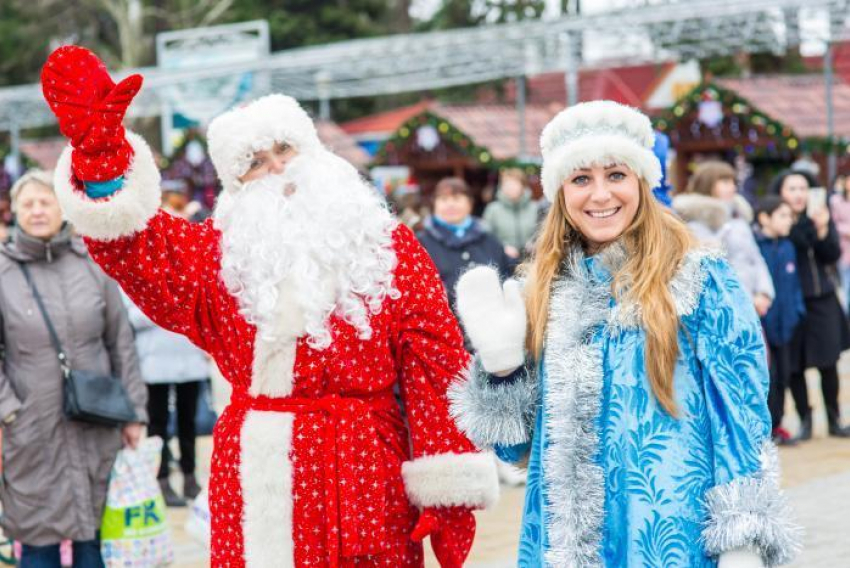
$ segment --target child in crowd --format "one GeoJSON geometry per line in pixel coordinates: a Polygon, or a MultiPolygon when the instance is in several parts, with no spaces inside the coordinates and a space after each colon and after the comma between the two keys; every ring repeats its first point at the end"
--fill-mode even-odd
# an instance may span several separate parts
{"type": "Polygon", "coordinates": [[[772,277],[775,290],[775,298],[770,308],[762,318],[770,353],[770,388],[768,403],[771,415],[774,441],[780,445],[794,445],[794,441],[786,430],[781,427],[785,399],[784,395],[790,379],[790,355],[789,344],[796,328],[805,314],[805,305],[796,266],[796,251],[788,236],[793,223],[793,213],[791,208],[780,196],[770,195],[760,201],[757,210],[758,231],[755,238],[772,277]]]}

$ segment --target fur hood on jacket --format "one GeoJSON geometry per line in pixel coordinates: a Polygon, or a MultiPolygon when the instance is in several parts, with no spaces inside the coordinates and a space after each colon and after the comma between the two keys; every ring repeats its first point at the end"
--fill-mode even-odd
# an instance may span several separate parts
{"type": "Polygon", "coordinates": [[[716,232],[731,219],[738,218],[749,224],[753,222],[753,210],[749,204],[743,196],[736,194],[733,200],[729,203],[713,197],[695,193],[682,193],[673,198],[672,207],[685,223],[699,223],[707,226],[712,232],[716,232]]]}

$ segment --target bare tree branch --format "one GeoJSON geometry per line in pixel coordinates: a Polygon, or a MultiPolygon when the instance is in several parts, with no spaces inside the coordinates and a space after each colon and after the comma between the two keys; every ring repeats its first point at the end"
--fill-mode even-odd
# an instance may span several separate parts
{"type": "Polygon", "coordinates": [[[199,24],[201,26],[207,26],[213,23],[227,11],[232,5],[234,0],[219,0],[215,6],[208,11],[199,24]]]}

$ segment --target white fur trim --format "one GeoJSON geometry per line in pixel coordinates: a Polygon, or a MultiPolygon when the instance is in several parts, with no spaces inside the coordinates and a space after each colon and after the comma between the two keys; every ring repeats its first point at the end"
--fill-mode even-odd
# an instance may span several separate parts
{"type": "Polygon", "coordinates": [[[255,339],[252,378],[249,393],[254,397],[262,395],[277,397],[285,397],[292,393],[293,379],[298,337],[305,334],[305,322],[302,310],[295,299],[296,291],[288,278],[278,286],[279,297],[278,304],[275,308],[276,317],[273,328],[266,335],[261,328],[255,339]]]}
{"type": "Polygon", "coordinates": [[[661,180],[661,165],[652,151],[655,135],[650,120],[636,109],[611,101],[592,101],[572,106],[559,113],[543,130],[540,141],[543,158],[543,192],[550,201],[554,199],[565,178],[576,169],[596,165],[623,164],[628,166],[654,188],[661,180]]]}
{"type": "Polygon", "coordinates": [[[254,397],[260,396],[283,397],[290,395],[292,391],[292,381],[297,348],[296,339],[265,341],[258,335],[255,341],[254,358],[251,384],[249,390],[250,395],[254,397]]]}
{"type": "Polygon", "coordinates": [[[290,455],[294,415],[290,413],[249,411],[242,426],[240,473],[243,502],[243,514],[242,523],[244,543],[244,560],[247,568],[267,568],[273,566],[294,566],[292,526],[293,507],[292,492],[292,466],[290,455]]]}
{"type": "Polygon", "coordinates": [[[702,224],[709,228],[711,232],[717,233],[729,219],[730,215],[727,204],[716,198],[696,193],[683,193],[675,196],[672,201],[672,208],[686,224],[694,222],[702,224]]]}
{"type": "Polygon", "coordinates": [[[450,412],[458,428],[479,448],[488,448],[498,445],[508,446],[525,443],[531,439],[537,410],[539,381],[534,364],[525,365],[512,376],[501,379],[495,378],[482,368],[479,359],[475,358],[465,376],[453,382],[447,393],[450,403],[450,412]]]}
{"type": "Polygon", "coordinates": [[[628,166],[638,177],[645,179],[652,189],[659,184],[662,176],[660,162],[651,150],[641,146],[628,137],[611,134],[589,135],[566,144],[545,155],[541,175],[544,193],[549,201],[554,201],[566,178],[577,169],[591,167],[595,165],[608,165],[615,164],[628,166]]]}
{"type": "Polygon", "coordinates": [[[499,486],[495,458],[491,452],[457,454],[447,453],[422,457],[402,464],[402,474],[407,495],[411,502],[418,507],[439,507],[460,506],[478,509],[485,509],[495,504],[499,495],[499,486]]]}
{"type": "Polygon", "coordinates": [[[55,172],[54,181],[55,191],[64,215],[80,234],[99,240],[112,240],[128,236],[145,229],[149,221],[159,210],[161,202],[160,175],[150,149],[143,138],[127,130],[126,137],[135,153],[124,176],[123,187],[108,198],[93,200],[87,197],[82,189],[78,189],[79,182],[75,182],[71,167],[72,146],[67,146],[60,156],[55,172]]]}
{"type": "Polygon", "coordinates": [[[210,124],[207,134],[210,156],[225,191],[234,192],[241,188],[238,178],[247,172],[255,150],[269,150],[275,142],[285,142],[291,145],[300,153],[307,153],[323,148],[312,120],[294,98],[280,94],[273,94],[258,99],[245,106],[233,109],[215,118],[210,124]]]}
{"type": "Polygon", "coordinates": [[[600,100],[577,104],[562,111],[547,124],[541,135],[541,149],[544,155],[563,145],[564,138],[580,138],[586,133],[608,129],[613,129],[634,140],[636,144],[651,149],[654,143],[654,134],[650,120],[637,109],[612,101],[600,100]]]}

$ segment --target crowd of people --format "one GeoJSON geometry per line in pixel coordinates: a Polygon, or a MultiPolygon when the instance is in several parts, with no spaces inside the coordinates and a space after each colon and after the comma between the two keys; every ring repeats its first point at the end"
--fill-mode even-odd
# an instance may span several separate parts
{"type": "MultiPolygon", "coordinates": [[[[200,384],[209,377],[210,358],[184,338],[159,328],[124,295],[125,315],[117,289],[87,257],[84,246],[62,219],[49,174],[35,169],[22,176],[10,191],[15,220],[0,256],[3,293],[0,308],[8,337],[4,338],[4,372],[0,384],[6,478],[29,471],[33,461],[43,460],[43,444],[56,443],[57,459],[89,465],[91,476],[26,477],[37,485],[39,515],[30,515],[34,504],[6,489],[4,523],[25,535],[24,562],[59,555],[54,542],[60,537],[75,540],[75,553],[82,561],[95,538],[110,464],[121,445],[118,440],[62,419],[62,396],[52,378],[59,368],[41,320],[33,315],[32,296],[18,264],[30,264],[51,312],[62,322],[59,328],[64,343],[78,346],[82,353],[70,352],[74,360],[114,364],[134,398],[140,422],[146,422],[149,435],[168,436],[169,408],[175,409],[184,486],[181,497],[169,484],[169,464],[176,462],[165,444],[159,476],[166,504],[181,506],[201,490],[195,475],[195,415],[200,384]],[[74,491],[62,484],[80,483],[87,491],[74,491]],[[22,381],[21,376],[37,376],[46,380],[22,381]],[[106,319],[92,319],[98,312],[107,314],[106,319]],[[105,312],[92,309],[92,305],[105,305],[105,312]]],[[[837,360],[850,343],[846,307],[850,259],[850,179],[818,207],[808,193],[818,185],[809,172],[789,170],[778,174],[753,209],[737,190],[734,169],[722,160],[700,163],[685,188],[674,196],[672,208],[700,242],[723,251],[761,320],[770,362],[769,406],[775,443],[789,446],[812,438],[812,413],[803,372],[810,367],[818,369],[830,436],[850,437],[850,430],[841,424],[837,360]],[[793,436],[782,427],[786,389],[790,388],[801,427],[793,436]]],[[[481,219],[472,216],[474,195],[464,179],[447,177],[436,184],[429,207],[415,200],[395,203],[400,219],[407,218],[436,266],[453,309],[457,304],[455,292],[460,275],[476,265],[495,266],[501,279],[510,278],[530,255],[547,210],[544,200],[535,201],[523,172],[510,169],[501,172],[496,200],[487,206],[481,219]],[[407,209],[415,209],[418,215],[404,216],[407,209]]],[[[186,183],[178,179],[162,181],[162,208],[170,213],[197,222],[209,216],[207,208],[191,198],[186,183]]],[[[130,424],[124,430],[124,443],[135,444],[139,429],[130,424]]],[[[513,483],[524,480],[507,470],[502,477],[513,483]]]]}
{"type": "Polygon", "coordinates": [[[22,543],[22,567],[59,566],[60,541],[72,540],[75,567],[101,567],[97,535],[111,466],[121,446],[136,447],[144,431],[167,439],[171,398],[175,400],[182,496],[168,483],[171,454],[165,444],[158,479],[167,504],[181,505],[202,491],[196,475],[194,414],[213,359],[234,389],[230,404],[219,419],[209,485],[213,565],[314,565],[349,557],[366,565],[422,566],[422,540],[428,536],[442,567],[459,568],[467,557],[475,534],[474,510],[491,506],[497,497],[496,469],[487,447],[505,462],[527,464],[528,488],[521,531],[520,564],[529,566],[582,564],[758,567],[787,563],[800,545],[780,492],[774,443],[790,445],[812,438],[812,414],[804,372],[818,369],[830,436],[850,437],[840,417],[837,360],[850,343],[845,292],[850,268],[850,182],[828,197],[805,170],[779,173],[754,208],[741,194],[734,168],[720,161],[702,162],[668,207],[653,196],[663,177],[649,120],[636,110],[606,100],[576,105],[557,115],[543,132],[542,201],[535,201],[522,171],[502,170],[496,199],[476,219],[473,193],[463,178],[445,178],[435,185],[428,208],[407,198],[397,217],[417,226],[415,235],[395,218],[351,165],[321,146],[311,119],[293,99],[275,94],[220,116],[210,125],[210,156],[223,188],[217,203],[198,203],[189,180],[161,180],[147,143],[121,126],[121,119],[142,81],[135,75],[115,85],[92,52],[72,46],[59,49],[45,67],[45,96],[67,135],[94,121],[61,157],[56,176],[33,170],[16,181],[10,196],[16,221],[0,251],[0,314],[3,332],[0,398],[5,482],[0,489],[3,530],[22,543]],[[66,418],[68,368],[118,377],[133,407],[136,419],[111,428],[66,418]],[[82,118],[69,94],[102,84],[126,93],[118,109],[94,105],[82,118]],[[802,425],[794,437],[783,429],[784,396],[789,387],[802,425]]]}
{"type": "MultiPolygon", "coordinates": [[[[199,387],[209,377],[210,358],[184,338],[158,327],[124,295],[125,315],[117,289],[87,257],[84,246],[62,219],[49,173],[33,169],[20,178],[10,192],[15,219],[0,255],[3,294],[0,306],[6,332],[0,406],[4,424],[5,476],[14,480],[17,471],[38,485],[40,515],[30,515],[33,504],[6,489],[5,525],[26,535],[23,562],[59,555],[54,542],[60,537],[74,540],[75,557],[83,561],[95,537],[106,488],[108,467],[122,444],[107,435],[62,420],[62,396],[52,378],[59,368],[41,320],[33,317],[32,297],[18,265],[31,265],[51,311],[59,320],[63,342],[81,348],[70,356],[77,361],[92,359],[115,366],[134,398],[140,420],[147,424],[148,434],[168,438],[169,410],[175,410],[184,485],[181,496],[169,485],[169,465],[176,461],[165,444],[159,476],[165,502],[176,507],[197,496],[200,486],[195,475],[195,416],[199,387]],[[57,459],[86,464],[92,474],[81,478],[25,475],[48,443],[56,443],[57,459]],[[72,491],[62,484],[80,483],[87,491],[72,491]],[[93,310],[91,305],[105,305],[106,312],[93,310]],[[91,319],[96,313],[107,313],[106,319],[91,319]],[[20,378],[38,375],[39,382],[20,378]]],[[[723,251],[761,320],[770,362],[769,405],[774,443],[789,446],[812,438],[812,413],[803,371],[813,367],[819,371],[830,436],[850,437],[850,430],[842,425],[838,397],[837,358],[850,344],[846,307],[850,259],[850,182],[843,182],[819,210],[808,194],[817,184],[809,172],[788,170],[778,175],[753,209],[737,190],[734,169],[722,160],[700,163],[684,190],[674,196],[672,208],[700,242],[723,251]],[[782,425],[786,391],[790,388],[801,426],[793,437],[782,425]]],[[[547,211],[545,200],[535,201],[523,172],[510,169],[501,172],[496,200],[487,206],[481,219],[471,216],[475,197],[464,179],[449,177],[436,184],[428,207],[417,200],[394,203],[401,220],[409,207],[419,212],[407,218],[436,266],[453,309],[458,278],[477,265],[495,266],[502,280],[511,277],[530,254],[547,211]]],[[[205,206],[190,198],[186,183],[178,179],[162,181],[162,209],[197,223],[210,215],[205,206]]],[[[134,445],[140,432],[132,424],[124,429],[124,442],[134,445]]],[[[503,481],[519,483],[525,478],[502,468],[503,481]]]]}

